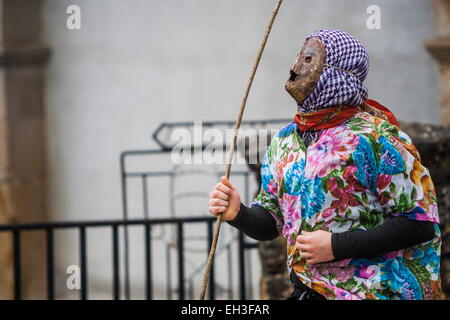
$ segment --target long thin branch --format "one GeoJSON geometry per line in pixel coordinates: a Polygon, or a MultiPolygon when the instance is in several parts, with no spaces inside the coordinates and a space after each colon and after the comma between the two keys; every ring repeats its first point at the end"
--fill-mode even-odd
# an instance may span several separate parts
{"type": "MultiPolygon", "coordinates": [[[[226,169],[225,175],[228,179],[230,175],[233,156],[234,156],[234,150],[236,145],[238,132],[240,127],[247,100],[255,75],[257,69],[264,50],[271,30],[276,17],[283,0],[277,0],[276,4],[266,30],[262,41],[248,81],[240,107],[240,110],[235,125],[233,136],[227,156],[226,169]]],[[[213,239],[204,275],[201,286],[200,300],[204,300],[209,278],[210,276],[218,239],[222,220],[222,213],[219,213],[216,220],[213,239]]]]}

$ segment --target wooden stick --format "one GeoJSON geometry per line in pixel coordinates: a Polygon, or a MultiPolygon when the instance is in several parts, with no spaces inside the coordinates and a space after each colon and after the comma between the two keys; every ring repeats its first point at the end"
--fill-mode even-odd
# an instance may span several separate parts
{"type": "MultiPolygon", "coordinates": [[[[226,169],[225,175],[227,179],[229,179],[232,161],[237,140],[238,131],[240,127],[246,103],[254,78],[257,69],[266,44],[275,19],[283,0],[277,0],[277,1],[262,41],[254,64],[247,85],[240,107],[240,110],[235,125],[233,136],[227,156],[226,169]]],[[[204,300],[208,282],[215,253],[222,220],[222,213],[219,213],[216,220],[213,239],[204,275],[201,286],[200,300],[204,300]]]]}

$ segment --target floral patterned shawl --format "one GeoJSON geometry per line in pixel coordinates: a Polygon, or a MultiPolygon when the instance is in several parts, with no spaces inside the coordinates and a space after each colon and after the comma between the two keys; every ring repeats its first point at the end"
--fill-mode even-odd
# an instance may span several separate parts
{"type": "Polygon", "coordinates": [[[317,140],[306,147],[295,122],[288,124],[274,137],[265,155],[261,169],[262,187],[252,206],[261,206],[270,211],[277,221],[279,232],[288,240],[288,256],[287,263],[289,271],[294,270],[301,281],[330,299],[438,299],[441,291],[439,269],[441,240],[435,190],[427,168],[421,164],[420,156],[409,136],[387,121],[366,112],[359,112],[347,122],[322,132],[317,140]],[[372,229],[382,224],[384,220],[399,215],[416,220],[431,221],[435,223],[435,236],[433,240],[406,249],[363,258],[343,260],[310,265],[300,256],[295,246],[295,238],[303,231],[325,230],[331,232],[341,232],[372,229]]]}

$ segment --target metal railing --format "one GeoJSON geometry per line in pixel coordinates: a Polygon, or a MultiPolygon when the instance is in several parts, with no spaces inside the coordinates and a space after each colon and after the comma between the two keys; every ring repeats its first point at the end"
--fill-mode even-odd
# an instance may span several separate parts
{"type": "MultiPolygon", "coordinates": [[[[119,228],[129,226],[140,226],[144,228],[145,258],[145,287],[146,299],[153,299],[152,272],[153,267],[151,234],[153,226],[167,224],[176,226],[177,234],[178,296],[178,300],[186,299],[184,251],[184,229],[186,224],[206,224],[208,243],[210,245],[212,237],[214,217],[189,217],[183,218],[140,219],[91,221],[15,224],[0,226],[0,233],[11,233],[13,244],[14,299],[22,299],[21,287],[22,281],[21,268],[21,233],[25,231],[41,231],[46,233],[46,249],[47,299],[51,300],[55,298],[54,235],[56,229],[78,229],[79,253],[78,251],[81,283],[79,298],[83,300],[88,298],[88,283],[89,279],[88,268],[87,248],[89,242],[86,234],[87,230],[100,227],[109,227],[111,231],[112,251],[112,264],[113,268],[112,279],[112,299],[120,299],[121,285],[119,255],[119,228]]],[[[240,235],[238,259],[241,270],[239,279],[240,289],[240,299],[246,299],[245,276],[245,268],[244,249],[254,248],[254,244],[245,243],[240,235]]],[[[215,299],[215,274],[213,270],[208,291],[209,299],[215,299]]],[[[205,250],[205,256],[209,253],[205,250]]]]}

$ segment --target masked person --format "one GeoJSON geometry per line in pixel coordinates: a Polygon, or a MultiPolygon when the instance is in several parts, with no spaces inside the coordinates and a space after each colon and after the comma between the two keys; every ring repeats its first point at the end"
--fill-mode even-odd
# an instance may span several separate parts
{"type": "Polygon", "coordinates": [[[441,292],[439,268],[441,239],[435,191],[428,169],[421,164],[420,156],[409,136],[400,129],[394,114],[374,100],[367,100],[367,89],[363,83],[367,74],[369,64],[367,51],[359,41],[347,33],[336,30],[318,30],[308,37],[290,72],[290,77],[286,84],[286,90],[297,101],[298,111],[293,122],[281,129],[272,140],[263,159],[261,171],[262,184],[260,192],[249,208],[241,203],[238,191],[224,176],[210,195],[209,209],[212,214],[223,213],[223,218],[249,236],[258,240],[271,240],[281,234],[287,239],[288,253],[287,266],[295,289],[290,299],[439,299],[441,292]]]}

